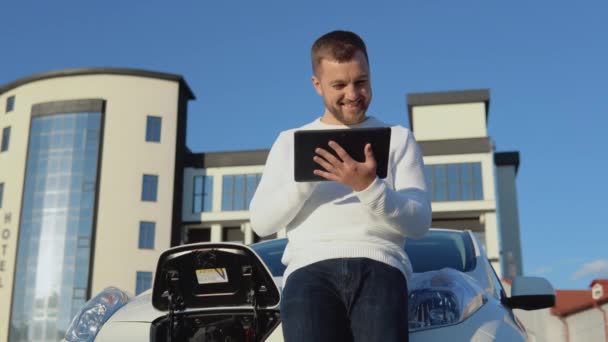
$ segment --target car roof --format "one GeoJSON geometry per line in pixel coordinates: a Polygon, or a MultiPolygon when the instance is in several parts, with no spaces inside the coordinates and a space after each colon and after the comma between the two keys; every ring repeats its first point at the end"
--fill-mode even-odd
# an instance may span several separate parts
{"type": "MultiPolygon", "coordinates": [[[[435,231],[438,232],[445,232],[457,234],[469,234],[470,230],[460,230],[456,229],[444,228],[433,227],[428,229],[431,232],[435,231]]],[[[288,239],[286,238],[277,238],[270,240],[262,241],[252,244],[252,246],[256,246],[277,243],[283,243],[288,239]]]]}

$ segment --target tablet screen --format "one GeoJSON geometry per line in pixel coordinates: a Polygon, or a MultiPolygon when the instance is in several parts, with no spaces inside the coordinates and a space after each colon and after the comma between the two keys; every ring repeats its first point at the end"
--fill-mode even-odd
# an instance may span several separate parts
{"type": "Polygon", "coordinates": [[[324,170],[323,168],[313,160],[316,148],[320,147],[335,155],[335,151],[327,143],[331,140],[336,142],[355,160],[361,162],[365,161],[364,147],[367,143],[371,144],[373,153],[377,163],[376,175],[380,178],[385,178],[387,174],[388,160],[390,145],[390,139],[391,131],[390,127],[380,127],[378,128],[338,129],[332,130],[302,130],[294,132],[294,178],[296,182],[317,181],[325,181],[325,178],[318,176],[312,172],[316,169],[324,170]]]}

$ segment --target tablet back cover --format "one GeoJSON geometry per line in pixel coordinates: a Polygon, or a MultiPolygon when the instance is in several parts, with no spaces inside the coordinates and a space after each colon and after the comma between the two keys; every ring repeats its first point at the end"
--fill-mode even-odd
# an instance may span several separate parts
{"type": "Polygon", "coordinates": [[[391,127],[379,127],[377,128],[343,129],[329,130],[303,130],[294,132],[294,178],[296,182],[317,181],[325,181],[325,178],[318,176],[312,172],[316,169],[324,169],[312,159],[316,155],[315,148],[320,147],[337,156],[334,150],[328,146],[328,142],[332,140],[336,142],[345,149],[354,160],[361,162],[365,161],[364,146],[370,142],[377,164],[377,168],[376,173],[379,178],[386,178],[387,174],[388,160],[390,145],[391,127]]]}

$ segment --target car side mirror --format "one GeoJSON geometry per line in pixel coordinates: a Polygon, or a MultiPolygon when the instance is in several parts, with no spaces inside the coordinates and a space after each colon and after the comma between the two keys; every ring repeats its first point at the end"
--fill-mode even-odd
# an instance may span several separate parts
{"type": "Polygon", "coordinates": [[[511,295],[502,302],[507,306],[513,309],[534,310],[551,307],[555,305],[555,292],[551,284],[545,278],[537,277],[528,277],[520,276],[513,279],[511,287],[511,295]]]}

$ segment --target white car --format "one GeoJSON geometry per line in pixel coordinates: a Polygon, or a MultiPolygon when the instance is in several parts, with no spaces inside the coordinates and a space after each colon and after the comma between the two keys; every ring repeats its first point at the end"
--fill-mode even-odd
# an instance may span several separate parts
{"type": "MultiPolygon", "coordinates": [[[[283,341],[279,308],[280,292],[284,267],[280,262],[287,240],[277,239],[247,246],[229,243],[203,243],[179,246],[165,251],[159,259],[153,289],[133,298],[116,288],[108,288],[89,301],[75,317],[66,334],[66,341],[283,341]]],[[[511,297],[507,297],[484,251],[470,231],[431,229],[423,239],[406,241],[405,249],[411,259],[414,274],[409,283],[409,321],[410,341],[526,341],[525,330],[513,315],[512,308],[531,310],[554,306],[555,292],[546,279],[533,277],[516,277],[512,282],[511,297]]]]}

